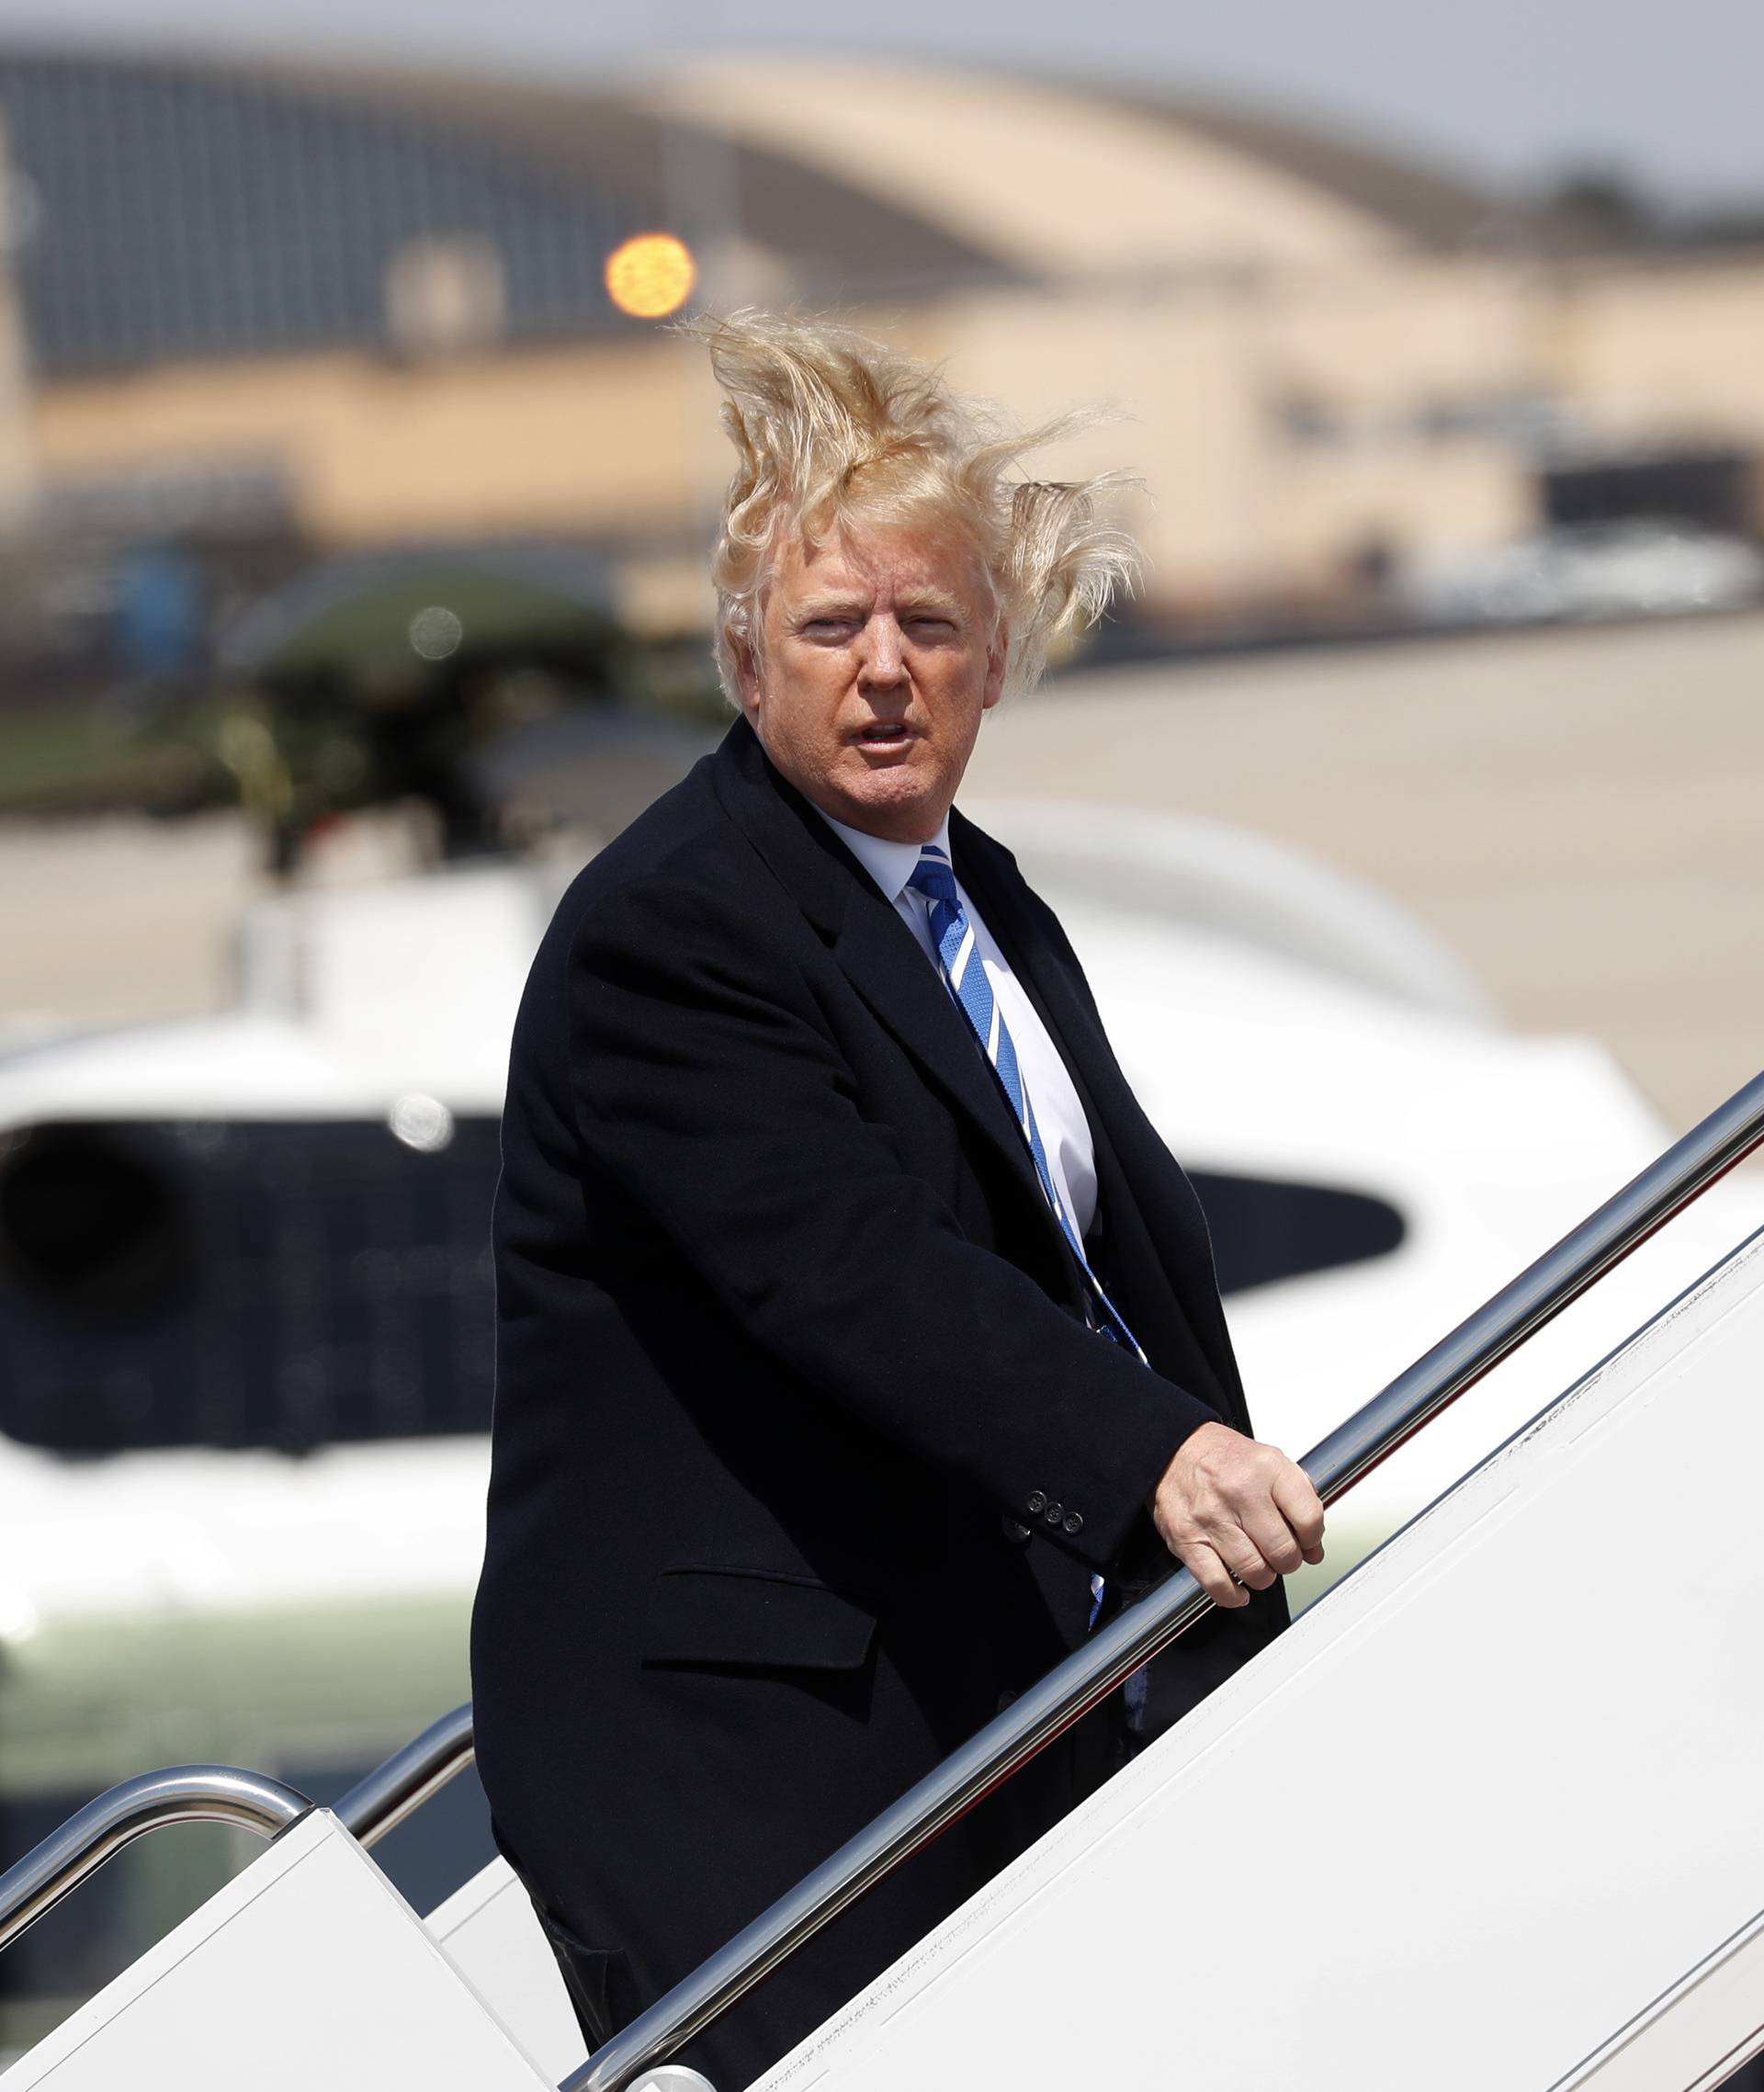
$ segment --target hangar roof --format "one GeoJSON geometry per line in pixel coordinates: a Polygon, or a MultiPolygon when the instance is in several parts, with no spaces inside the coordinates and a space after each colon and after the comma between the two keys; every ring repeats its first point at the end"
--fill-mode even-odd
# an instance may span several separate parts
{"type": "Polygon", "coordinates": [[[695,246],[741,254],[761,296],[817,305],[904,304],[957,290],[1062,280],[1076,272],[1151,274],[1334,260],[1391,248],[1460,249],[1489,239],[1514,216],[1452,176],[1282,119],[1001,74],[977,74],[895,62],[706,59],[618,90],[356,65],[153,58],[16,48],[0,51],[0,107],[15,175],[18,277],[35,366],[51,377],[174,361],[383,344],[389,266],[411,242],[464,237],[494,249],[503,282],[502,340],[514,343],[640,334],[605,295],[604,257],[628,233],[666,225],[695,246]],[[881,100],[887,123],[854,119],[881,100]]]}

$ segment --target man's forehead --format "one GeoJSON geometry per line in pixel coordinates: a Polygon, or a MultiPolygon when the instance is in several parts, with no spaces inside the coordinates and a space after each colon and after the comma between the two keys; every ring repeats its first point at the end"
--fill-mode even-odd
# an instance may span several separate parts
{"type": "Polygon", "coordinates": [[[901,530],[862,532],[843,530],[831,534],[809,552],[799,535],[791,532],[781,546],[773,578],[779,592],[794,603],[814,600],[874,602],[880,594],[940,599],[957,605],[970,599],[978,581],[973,555],[966,548],[928,534],[901,530]]]}

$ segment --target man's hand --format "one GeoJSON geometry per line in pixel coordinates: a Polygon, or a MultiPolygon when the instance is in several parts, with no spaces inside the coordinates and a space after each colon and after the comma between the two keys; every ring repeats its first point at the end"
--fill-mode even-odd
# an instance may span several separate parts
{"type": "Polygon", "coordinates": [[[1315,1565],[1323,1559],[1324,1509],[1305,1471],[1277,1450],[1216,1422],[1202,1424],[1183,1442],[1157,1487],[1151,1504],[1153,1519],[1165,1544],[1193,1573],[1209,1598],[1221,1608],[1247,1605],[1250,1590],[1262,1590],[1304,1562],[1315,1565]]]}

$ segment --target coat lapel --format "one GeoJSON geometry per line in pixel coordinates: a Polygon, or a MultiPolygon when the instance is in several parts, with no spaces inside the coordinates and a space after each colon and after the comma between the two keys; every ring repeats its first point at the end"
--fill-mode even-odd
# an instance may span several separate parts
{"type": "Polygon", "coordinates": [[[1090,1122],[1101,1197],[1118,1227],[1132,1227],[1175,1291],[1188,1344],[1198,1342],[1207,1368],[1228,1389],[1238,1385],[1235,1357],[1213,1272],[1204,1217],[1178,1165],[1169,1165],[1198,1227],[1197,1263],[1192,1272],[1184,1261],[1173,1270],[1146,1231],[1142,1159],[1168,1153],[1135,1097],[1100,1025],[1065,961],[1048,944],[1025,901],[1027,888],[1008,853],[959,814],[951,815],[951,844],[956,868],[1067,1064],[1090,1122]]]}
{"type": "Polygon", "coordinates": [[[714,759],[720,798],[773,872],[830,945],[839,965],[869,1007],[941,1091],[982,1133],[1010,1173],[1044,1216],[1062,1254],[1070,1259],[998,1083],[961,1013],[904,922],[855,858],[771,764],[744,718],[734,723],[714,759]]]}

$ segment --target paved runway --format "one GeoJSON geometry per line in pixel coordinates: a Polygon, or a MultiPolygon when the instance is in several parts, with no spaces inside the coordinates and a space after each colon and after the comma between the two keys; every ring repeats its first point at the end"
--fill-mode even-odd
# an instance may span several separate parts
{"type": "Polygon", "coordinates": [[[1524,1029],[1588,1032],[1605,1039],[1676,1127],[1689,1124],[1764,1066],[1764,615],[1594,629],[1565,629],[1117,670],[1057,684],[988,720],[968,781],[987,796],[1043,795],[1192,813],[1261,830],[1374,881],[1434,929],[1481,976],[1508,1021],[1524,1029]]]}
{"type": "MultiPolygon", "coordinates": [[[[977,796],[1046,796],[1199,813],[1285,840],[1375,882],[1428,922],[1477,971],[1516,1026],[1593,1033],[1608,1042],[1675,1125],[1686,1125],[1764,1065],[1764,615],[1594,629],[1567,629],[1124,668],[1068,679],[989,718],[969,778],[977,796]]],[[[122,820],[62,828],[0,825],[0,1039],[39,1021],[109,1023],[216,1007],[227,994],[227,932],[260,883],[240,822],[225,814],[179,825],[122,820]]]]}

